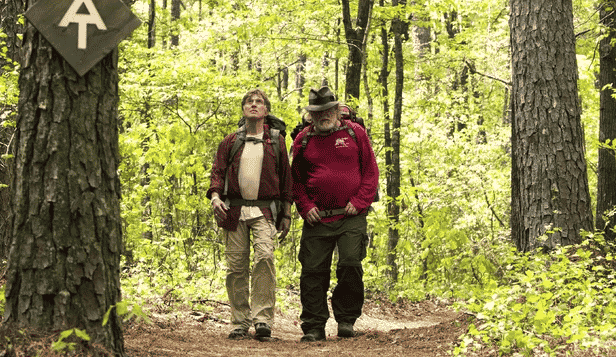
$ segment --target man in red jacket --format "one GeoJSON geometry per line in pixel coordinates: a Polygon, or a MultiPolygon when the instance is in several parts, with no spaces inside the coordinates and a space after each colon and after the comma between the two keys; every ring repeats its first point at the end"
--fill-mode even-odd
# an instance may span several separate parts
{"type": "Polygon", "coordinates": [[[228,338],[234,339],[246,337],[249,327],[254,323],[256,338],[270,338],[274,312],[276,282],[274,260],[274,241],[277,230],[281,232],[281,241],[289,230],[292,200],[290,167],[284,138],[264,123],[270,109],[270,103],[264,91],[257,89],[248,92],[241,101],[245,124],[224,139],[220,144],[212,167],[211,182],[207,195],[211,200],[218,226],[223,228],[227,269],[226,286],[231,308],[233,326],[228,338]],[[251,232],[254,254],[251,280],[249,285],[251,232]],[[282,217],[277,228],[275,223],[277,216],[282,217]],[[282,215],[272,212],[282,208],[282,215]],[[275,201],[282,201],[278,208],[275,201]],[[236,142],[242,144],[235,147],[236,142]]]}
{"type": "Polygon", "coordinates": [[[354,337],[353,325],[361,313],[364,300],[362,260],[366,257],[367,233],[366,216],[376,194],[379,174],[373,150],[366,132],[362,126],[348,120],[341,121],[339,105],[329,87],[323,87],[318,90],[311,89],[309,96],[309,105],[306,109],[312,118],[312,124],[299,133],[294,140],[292,151],[294,155],[291,168],[293,179],[293,197],[299,213],[304,219],[299,255],[302,268],[300,279],[300,291],[302,306],[301,318],[304,335],[300,341],[312,341],[325,340],[325,326],[329,316],[327,301],[333,250],[338,247],[339,258],[336,271],[338,282],[332,294],[332,307],[338,326],[338,337],[354,337]]]}

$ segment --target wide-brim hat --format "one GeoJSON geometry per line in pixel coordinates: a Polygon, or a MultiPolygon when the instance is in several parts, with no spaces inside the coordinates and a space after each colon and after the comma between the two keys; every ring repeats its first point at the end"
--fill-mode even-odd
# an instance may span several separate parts
{"type": "Polygon", "coordinates": [[[340,103],[336,100],[335,96],[331,90],[327,86],[323,86],[318,90],[311,88],[309,95],[309,105],[304,110],[311,111],[324,111],[333,107],[340,103]]]}

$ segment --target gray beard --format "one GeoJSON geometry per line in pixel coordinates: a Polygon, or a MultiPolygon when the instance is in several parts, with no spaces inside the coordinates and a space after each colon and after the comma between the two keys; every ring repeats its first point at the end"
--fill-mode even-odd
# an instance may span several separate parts
{"type": "Polygon", "coordinates": [[[320,124],[314,123],[317,132],[318,132],[321,134],[327,134],[331,132],[338,127],[339,120],[335,120],[337,121],[334,121],[330,124],[325,125],[327,126],[323,126],[320,124]]]}

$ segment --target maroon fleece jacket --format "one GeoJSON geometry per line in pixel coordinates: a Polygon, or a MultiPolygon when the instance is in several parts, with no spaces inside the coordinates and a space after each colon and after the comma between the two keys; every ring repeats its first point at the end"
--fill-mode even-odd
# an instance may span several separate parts
{"type": "MultiPolygon", "coordinates": [[[[373,201],[377,190],[379,172],[374,153],[365,129],[358,124],[345,119],[344,123],[355,132],[356,140],[351,136],[347,130],[339,130],[326,136],[314,135],[309,138],[305,148],[302,148],[303,137],[310,131],[314,130],[312,125],[306,128],[298,134],[293,143],[293,150],[294,156],[291,167],[293,182],[293,198],[296,204],[298,211],[303,218],[315,206],[320,210],[344,208],[350,201],[360,213],[366,212],[373,201]]],[[[322,218],[323,223],[342,219],[344,215],[322,218]]]]}

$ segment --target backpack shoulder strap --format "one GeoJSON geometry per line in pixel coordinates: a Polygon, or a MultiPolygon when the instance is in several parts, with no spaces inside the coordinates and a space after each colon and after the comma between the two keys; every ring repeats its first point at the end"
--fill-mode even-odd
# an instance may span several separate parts
{"type": "Polygon", "coordinates": [[[244,126],[242,126],[237,129],[236,133],[236,137],[234,142],[229,152],[227,163],[227,167],[225,175],[225,184],[223,194],[223,196],[226,196],[228,191],[229,179],[229,169],[233,160],[235,156],[238,152],[241,147],[245,144],[246,138],[246,131],[244,126]]]}
{"type": "Polygon", "coordinates": [[[228,158],[228,164],[232,164],[230,163],[234,160],[233,159],[246,140],[246,131],[244,127],[241,127],[237,129],[236,133],[236,137],[232,147],[231,147],[228,158]]]}
{"type": "Polygon", "coordinates": [[[308,130],[305,134],[302,139],[302,150],[304,150],[306,148],[309,138],[315,135],[312,131],[308,130]]]}
{"type": "Polygon", "coordinates": [[[353,139],[357,144],[357,137],[355,132],[347,123],[343,123],[343,125],[346,129],[348,133],[353,139]]]}
{"type": "Polygon", "coordinates": [[[281,166],[281,156],[279,143],[280,137],[280,130],[278,129],[270,128],[270,135],[273,149],[275,154],[276,160],[278,167],[279,170],[281,166]]]}

